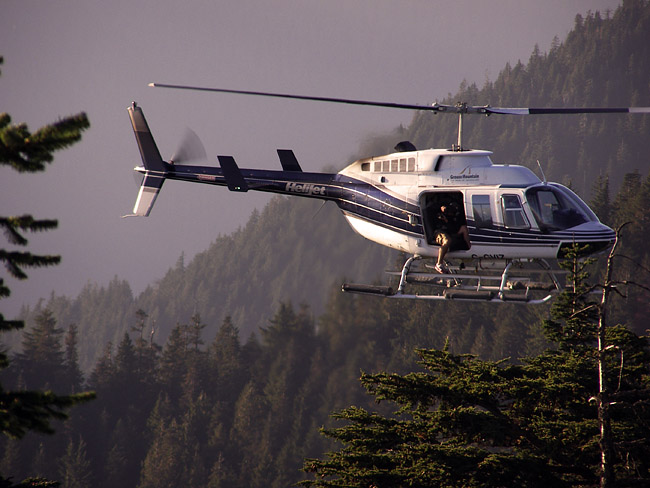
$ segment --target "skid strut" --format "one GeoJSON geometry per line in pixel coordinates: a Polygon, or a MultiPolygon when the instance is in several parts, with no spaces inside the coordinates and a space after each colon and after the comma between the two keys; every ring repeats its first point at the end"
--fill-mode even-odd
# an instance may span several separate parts
{"type": "MultiPolygon", "coordinates": [[[[400,277],[397,289],[387,286],[352,284],[344,284],[342,288],[345,292],[364,294],[393,298],[403,298],[433,300],[460,300],[485,302],[538,304],[548,302],[555,293],[559,292],[562,288],[552,268],[546,261],[538,260],[517,261],[511,260],[503,263],[503,268],[499,267],[499,272],[484,273],[477,268],[474,272],[461,266],[459,267],[447,266],[449,271],[445,273],[424,272],[420,270],[413,270],[413,264],[422,259],[422,256],[416,254],[408,258],[399,272],[389,272],[400,277]],[[407,284],[431,285],[437,293],[430,294],[406,293],[407,284]],[[550,277],[551,283],[541,284],[533,282],[530,277],[535,274],[542,274],[550,277]],[[542,298],[532,298],[530,290],[543,290],[548,293],[542,298]],[[538,264],[542,269],[532,270],[522,270],[526,263],[538,264]],[[516,266],[518,272],[513,275],[516,266]]],[[[431,268],[430,264],[424,266],[431,268]]]]}
{"type": "Polygon", "coordinates": [[[421,259],[421,256],[417,254],[407,259],[402,269],[400,280],[397,292],[397,294],[403,294],[404,292],[407,280],[407,276],[410,270],[412,263],[416,260],[421,259]]]}

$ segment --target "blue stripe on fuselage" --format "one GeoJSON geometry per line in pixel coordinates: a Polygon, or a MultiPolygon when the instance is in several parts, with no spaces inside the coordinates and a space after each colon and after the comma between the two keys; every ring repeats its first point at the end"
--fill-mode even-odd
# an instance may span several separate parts
{"type": "MultiPolygon", "coordinates": [[[[344,213],[358,217],[380,226],[419,238],[424,238],[424,233],[421,221],[420,207],[388,193],[381,188],[348,176],[334,173],[319,173],[250,169],[241,169],[241,173],[251,190],[322,199],[334,201],[344,213]]],[[[611,240],[615,237],[613,231],[606,229],[599,231],[574,231],[567,229],[561,231],[543,232],[531,229],[508,229],[502,226],[494,226],[490,228],[476,228],[472,219],[468,219],[471,241],[477,244],[496,244],[528,246],[550,246],[573,240],[577,242],[611,240]]],[[[166,178],[219,185],[227,185],[221,168],[201,166],[171,166],[166,178]]]]}

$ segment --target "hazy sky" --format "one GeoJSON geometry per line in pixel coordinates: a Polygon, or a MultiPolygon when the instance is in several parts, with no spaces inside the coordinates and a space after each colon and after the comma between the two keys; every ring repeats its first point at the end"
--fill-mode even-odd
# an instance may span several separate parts
{"type": "MultiPolygon", "coordinates": [[[[0,168],[0,215],[31,213],[37,218],[59,218],[59,229],[30,237],[30,251],[62,255],[61,266],[30,271],[27,282],[7,281],[14,294],[0,303],[3,312],[10,315],[23,303],[33,303],[53,290],[74,297],[88,281],[105,285],[115,276],[129,281],[136,294],[163,275],[184,251],[187,261],[217,238],[243,225],[254,208],[261,208],[270,197],[261,193],[234,194],[222,188],[168,181],[149,218],[120,219],[132,209],[137,193],[131,169],[141,163],[126,110],[132,99],[141,104],[164,158],[172,155],[186,127],[191,127],[203,140],[211,165],[217,154],[232,154],[242,167],[280,168],[275,148],[293,148],[304,170],[318,171],[326,165],[340,167],[356,152],[365,136],[408,123],[413,114],[396,111],[148,88],[149,82],[205,85],[230,88],[425,104],[454,93],[463,79],[482,85],[486,78],[493,80],[507,62],[527,61],[535,44],[547,52],[554,35],[563,39],[572,27],[576,13],[617,8],[619,1],[597,0],[273,0],[203,1],[139,0],[63,0],[51,1],[3,0],[0,18],[0,53],[5,60],[0,79],[0,112],[8,112],[15,123],[26,122],[32,130],[70,114],[86,110],[92,124],[80,143],[55,155],[55,161],[44,174],[18,174],[6,167],[0,168]]],[[[472,100],[468,103],[483,104],[490,100],[472,100]]]]}

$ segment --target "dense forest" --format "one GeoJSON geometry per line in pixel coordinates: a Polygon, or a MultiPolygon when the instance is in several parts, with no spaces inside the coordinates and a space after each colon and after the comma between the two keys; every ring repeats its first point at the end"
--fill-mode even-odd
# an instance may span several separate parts
{"type": "MultiPolygon", "coordinates": [[[[309,476],[301,471],[305,460],[339,448],[336,435],[322,436],[318,428],[340,425],[328,415],[351,405],[389,417],[393,406],[378,402],[359,383],[360,373],[371,394],[381,374],[405,375],[437,368],[426,349],[444,350],[455,355],[470,353],[484,361],[535,356],[549,348],[549,306],[492,305],[395,301],[341,294],[339,284],[349,277],[361,280],[384,279],[379,271],[402,258],[354,235],[335,208],[325,207],[314,220],[317,203],[277,197],[236,233],[217,237],[213,245],[186,264],[183,255],[164,277],[135,298],[128,284],[116,278],[106,286],[89,285],[75,298],[54,295],[22,313],[28,328],[11,339],[16,346],[10,366],[1,373],[4,388],[53,390],[63,395],[93,389],[98,399],[72,409],[70,421],[55,424],[56,436],[29,434],[22,440],[0,440],[0,473],[20,479],[35,475],[61,480],[63,486],[198,486],[213,487],[288,486],[309,476]]],[[[615,227],[627,221],[620,252],[627,257],[615,268],[618,277],[650,288],[650,219],[646,213],[650,205],[650,118],[646,116],[581,116],[468,120],[466,146],[495,150],[495,162],[524,164],[535,170],[539,159],[547,177],[569,184],[588,201],[604,222],[615,227]]],[[[447,102],[463,101],[501,106],[556,106],[650,105],[650,2],[626,1],[614,13],[576,16],[574,28],[563,42],[557,38],[547,54],[535,49],[527,63],[506,66],[494,81],[487,81],[482,88],[465,82],[447,102]]],[[[448,146],[455,141],[455,120],[417,114],[410,125],[372,143],[389,151],[396,140],[410,139],[419,147],[448,146]]],[[[613,301],[608,320],[640,335],[648,331],[648,293],[640,286],[613,301]]],[[[593,279],[601,277],[602,267],[592,267],[593,279]]]]}

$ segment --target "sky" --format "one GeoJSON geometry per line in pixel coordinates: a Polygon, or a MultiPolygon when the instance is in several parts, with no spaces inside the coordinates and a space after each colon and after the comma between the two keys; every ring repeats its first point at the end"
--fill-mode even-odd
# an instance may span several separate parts
{"type": "MultiPolygon", "coordinates": [[[[75,297],[88,282],[105,286],[114,276],[128,281],[136,295],[162,277],[183,253],[187,262],[220,236],[244,226],[254,208],[261,209],[272,196],[256,193],[233,194],[224,188],[168,181],[148,218],[120,218],[131,212],[137,193],[132,169],[141,163],[126,109],[134,100],[142,107],[164,159],[171,157],[188,127],[202,139],[210,164],[216,164],[216,154],[233,155],[241,167],[280,169],[276,148],[292,148],[305,171],[319,171],[326,167],[341,168],[350,161],[366,138],[410,122],[412,113],[379,108],[346,106],[174,90],[147,87],[152,82],[420,104],[432,103],[456,92],[463,79],[481,86],[487,79],[494,80],[506,63],[526,62],[536,44],[545,53],[556,35],[562,41],[574,24],[575,14],[616,9],[620,1],[604,0],[272,0],[110,0],[58,0],[54,3],[32,0],[3,0],[0,21],[0,55],[4,57],[0,82],[0,112],[10,113],[13,123],[27,123],[31,132],[64,116],[86,111],[92,125],[79,144],[55,153],[55,160],[43,174],[19,174],[7,167],[0,167],[0,214],[59,219],[58,230],[28,236],[30,252],[62,255],[60,266],[28,271],[29,280],[16,281],[0,270],[13,294],[0,303],[0,311],[10,317],[24,304],[32,305],[52,293],[75,297]]],[[[471,100],[471,104],[487,104],[490,100],[471,100]]]]}

